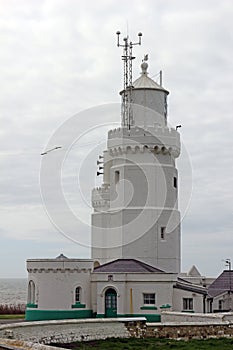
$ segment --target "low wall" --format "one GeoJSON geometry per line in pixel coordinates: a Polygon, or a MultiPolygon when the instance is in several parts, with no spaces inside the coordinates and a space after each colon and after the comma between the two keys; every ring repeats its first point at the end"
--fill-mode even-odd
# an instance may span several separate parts
{"type": "MultiPolygon", "coordinates": [[[[20,340],[5,339],[1,338],[0,339],[0,349],[9,350],[15,350],[19,349],[30,350],[58,350],[58,348],[56,347],[45,345],[37,343],[28,342],[20,340]]],[[[63,348],[59,348],[59,350],[68,350],[64,348],[63,348]]]]}
{"type": "Polygon", "coordinates": [[[51,321],[44,321],[26,322],[10,324],[5,324],[0,326],[0,338],[4,338],[13,339],[32,342],[35,343],[47,344],[54,343],[67,343],[77,341],[85,341],[90,340],[105,339],[109,337],[122,338],[127,338],[133,335],[136,336],[141,337],[141,333],[142,326],[138,326],[136,331],[130,330],[125,326],[125,322],[129,322],[133,319],[133,323],[142,322],[145,324],[146,320],[145,318],[124,319],[124,321],[119,318],[113,319],[95,319],[73,320],[51,321]]]}
{"type": "Polygon", "coordinates": [[[159,324],[147,324],[146,331],[146,337],[160,338],[181,339],[189,340],[190,339],[203,339],[212,338],[229,337],[233,337],[233,324],[228,322],[219,324],[209,324],[197,323],[191,322],[193,323],[177,324],[165,324],[167,325],[162,324],[158,325],[159,324]]]}
{"type": "Polygon", "coordinates": [[[127,338],[131,337],[142,338],[150,337],[159,338],[186,339],[199,339],[225,337],[233,337],[233,322],[229,320],[222,320],[218,322],[195,322],[147,323],[145,318],[139,318],[92,319],[78,320],[48,321],[41,321],[6,324],[0,326],[0,338],[6,338],[18,341],[24,341],[43,344],[60,343],[60,344],[78,341],[85,341],[110,338],[127,338]]]}
{"type": "Polygon", "coordinates": [[[178,323],[190,322],[207,323],[213,323],[211,324],[220,323],[226,321],[228,321],[233,322],[233,313],[219,313],[215,314],[211,313],[212,314],[194,313],[175,312],[171,312],[167,311],[161,313],[161,323],[169,323],[173,322],[178,323]]]}

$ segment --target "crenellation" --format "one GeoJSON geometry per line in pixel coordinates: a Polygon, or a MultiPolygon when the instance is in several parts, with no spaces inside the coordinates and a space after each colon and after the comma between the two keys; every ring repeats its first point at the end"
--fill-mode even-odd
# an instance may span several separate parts
{"type": "Polygon", "coordinates": [[[125,145],[124,147],[114,148],[110,148],[109,151],[111,156],[113,157],[118,156],[124,154],[138,154],[142,153],[149,152],[156,154],[162,153],[161,154],[165,155],[169,154],[176,158],[180,155],[180,151],[177,147],[173,147],[168,144],[155,145],[153,144],[140,145],[134,146],[133,144],[129,145],[125,145]]]}
{"type": "Polygon", "coordinates": [[[123,127],[117,129],[113,129],[108,132],[108,139],[116,138],[120,138],[124,137],[125,138],[129,138],[129,139],[134,136],[158,136],[162,134],[166,136],[171,136],[175,137],[179,136],[179,134],[173,127],[169,127],[156,124],[153,125],[155,126],[149,126],[145,128],[139,127],[131,127],[130,131],[127,128],[123,127]]]}

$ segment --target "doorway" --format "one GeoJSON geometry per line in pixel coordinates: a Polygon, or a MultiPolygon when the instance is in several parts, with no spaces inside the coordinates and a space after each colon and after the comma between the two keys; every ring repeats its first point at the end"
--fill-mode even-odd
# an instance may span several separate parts
{"type": "Polygon", "coordinates": [[[116,291],[112,288],[110,288],[106,290],[105,295],[105,317],[117,317],[117,295],[116,291]]]}

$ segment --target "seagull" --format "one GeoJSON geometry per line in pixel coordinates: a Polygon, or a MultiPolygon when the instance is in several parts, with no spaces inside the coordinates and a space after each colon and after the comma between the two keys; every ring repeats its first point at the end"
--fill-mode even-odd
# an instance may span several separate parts
{"type": "Polygon", "coordinates": [[[62,148],[61,146],[57,146],[53,148],[42,153],[41,154],[41,155],[45,155],[50,152],[54,150],[56,150],[62,148]]]}

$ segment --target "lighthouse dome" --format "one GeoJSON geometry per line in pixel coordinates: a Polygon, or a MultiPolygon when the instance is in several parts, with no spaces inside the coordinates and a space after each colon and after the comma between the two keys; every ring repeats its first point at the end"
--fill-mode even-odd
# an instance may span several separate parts
{"type": "Polygon", "coordinates": [[[167,94],[169,94],[170,93],[152,79],[149,76],[148,78],[148,73],[147,71],[148,67],[148,63],[144,61],[143,61],[141,65],[141,70],[142,68],[141,75],[141,76],[133,82],[133,88],[136,89],[153,89],[163,91],[167,94]]]}
{"type": "Polygon", "coordinates": [[[149,77],[147,72],[148,66],[147,60],[148,60],[147,54],[141,65],[141,72],[140,77],[133,82],[131,92],[131,99],[133,106],[133,117],[134,125],[141,126],[153,126],[156,124],[163,126],[166,126],[167,122],[167,95],[170,93],[165,89],[163,88],[161,84],[156,83],[154,80],[149,77]]]}

